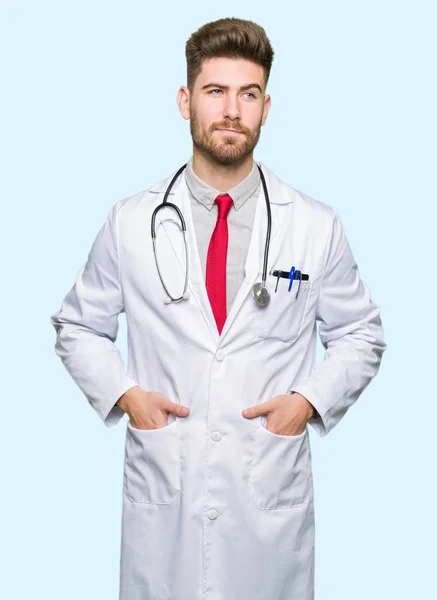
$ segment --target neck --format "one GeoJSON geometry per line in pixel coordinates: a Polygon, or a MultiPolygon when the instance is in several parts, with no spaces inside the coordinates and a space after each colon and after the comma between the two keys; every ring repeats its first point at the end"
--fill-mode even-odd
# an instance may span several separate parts
{"type": "Polygon", "coordinates": [[[215,161],[201,153],[197,148],[193,148],[193,161],[192,165],[194,173],[205,183],[218,190],[224,192],[228,191],[245,179],[249,174],[253,167],[253,154],[251,154],[238,163],[230,165],[224,165],[215,161]]]}

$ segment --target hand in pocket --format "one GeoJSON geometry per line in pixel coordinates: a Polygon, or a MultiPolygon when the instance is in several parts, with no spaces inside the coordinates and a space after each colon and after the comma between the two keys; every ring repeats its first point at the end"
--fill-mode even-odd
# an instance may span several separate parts
{"type": "Polygon", "coordinates": [[[167,426],[169,413],[179,417],[185,417],[189,415],[190,409],[180,404],[173,402],[161,393],[152,391],[148,392],[137,386],[131,388],[120,397],[116,404],[128,414],[130,423],[134,428],[141,430],[150,430],[162,428],[167,426]]]}

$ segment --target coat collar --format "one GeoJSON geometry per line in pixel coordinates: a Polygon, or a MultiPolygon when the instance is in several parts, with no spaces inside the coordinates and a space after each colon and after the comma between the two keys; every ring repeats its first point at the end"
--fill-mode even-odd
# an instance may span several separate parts
{"type": "MultiPolygon", "coordinates": [[[[278,205],[291,203],[296,199],[298,192],[283,182],[269,169],[261,162],[256,162],[261,168],[265,178],[271,204],[278,204],[278,205]]],[[[148,190],[149,193],[158,194],[164,194],[171,180],[177,171],[174,171],[170,176],[158,182],[148,190]]],[[[181,183],[182,174],[176,181],[169,195],[169,196],[173,196],[178,189],[181,183]]]]}

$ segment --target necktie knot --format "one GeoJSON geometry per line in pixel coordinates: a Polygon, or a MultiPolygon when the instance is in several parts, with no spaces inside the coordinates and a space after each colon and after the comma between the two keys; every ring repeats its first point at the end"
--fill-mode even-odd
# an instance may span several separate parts
{"type": "Polygon", "coordinates": [[[215,200],[218,206],[218,219],[226,219],[233,204],[233,199],[227,194],[223,194],[217,196],[215,200]]]}

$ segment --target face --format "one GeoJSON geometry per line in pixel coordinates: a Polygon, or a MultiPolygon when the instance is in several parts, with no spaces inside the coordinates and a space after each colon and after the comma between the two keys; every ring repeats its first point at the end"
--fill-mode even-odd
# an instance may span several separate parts
{"type": "Polygon", "coordinates": [[[244,59],[215,58],[205,61],[202,65],[202,69],[196,80],[191,95],[187,88],[182,88],[179,92],[179,107],[184,117],[190,119],[190,129],[195,148],[215,162],[226,165],[237,164],[252,153],[259,139],[261,127],[265,123],[270,106],[270,96],[264,96],[264,73],[261,66],[244,59]]]}

